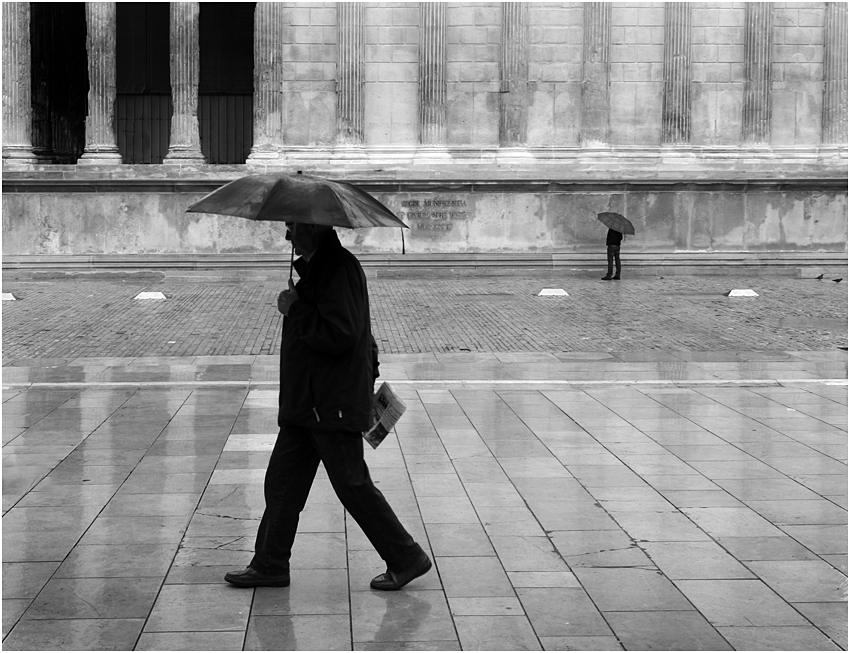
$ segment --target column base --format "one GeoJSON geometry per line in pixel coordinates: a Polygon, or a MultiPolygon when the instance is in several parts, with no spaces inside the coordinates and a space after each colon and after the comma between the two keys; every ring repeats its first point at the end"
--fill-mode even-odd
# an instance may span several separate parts
{"type": "Polygon", "coordinates": [[[34,164],[38,162],[38,158],[34,152],[31,146],[23,146],[7,145],[2,147],[2,158],[5,162],[17,164],[34,164]]]}
{"type": "Polygon", "coordinates": [[[177,164],[202,165],[206,163],[204,155],[198,150],[172,150],[163,158],[163,164],[177,164]]]}
{"type": "Polygon", "coordinates": [[[87,148],[77,162],[78,165],[111,165],[122,164],[123,160],[121,155],[116,149],[100,150],[93,149],[89,151],[87,148]]]}

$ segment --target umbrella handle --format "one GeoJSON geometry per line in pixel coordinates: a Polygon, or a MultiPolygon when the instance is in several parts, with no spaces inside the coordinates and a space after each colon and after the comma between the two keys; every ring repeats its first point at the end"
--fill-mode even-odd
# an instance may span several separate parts
{"type": "Polygon", "coordinates": [[[289,276],[289,280],[291,281],[293,277],[292,272],[294,260],[294,243],[292,243],[291,254],[290,265],[289,276]]]}

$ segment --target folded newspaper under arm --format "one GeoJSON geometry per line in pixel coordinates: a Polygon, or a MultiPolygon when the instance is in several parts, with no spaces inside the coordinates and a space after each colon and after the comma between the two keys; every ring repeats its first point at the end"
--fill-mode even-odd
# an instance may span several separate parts
{"type": "Polygon", "coordinates": [[[383,382],[373,397],[373,426],[362,434],[364,439],[375,449],[390,432],[406,410],[406,405],[392,390],[388,383],[383,382]]]}

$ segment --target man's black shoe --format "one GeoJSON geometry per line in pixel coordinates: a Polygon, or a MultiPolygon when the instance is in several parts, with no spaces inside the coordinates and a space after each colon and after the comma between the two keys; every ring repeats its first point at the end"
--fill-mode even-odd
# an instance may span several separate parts
{"type": "Polygon", "coordinates": [[[431,569],[432,565],[431,561],[426,553],[422,552],[421,556],[414,565],[400,572],[394,572],[388,569],[385,573],[373,578],[370,584],[372,589],[387,591],[395,591],[400,589],[413,580],[425,574],[431,569]]]}
{"type": "Polygon", "coordinates": [[[620,280],[620,276],[618,275],[616,275],[611,278],[614,280],[620,280]]]}
{"type": "Polygon", "coordinates": [[[612,276],[610,275],[606,275],[606,276],[601,278],[601,280],[612,280],[612,276]]]}
{"type": "Polygon", "coordinates": [[[225,580],[229,583],[239,587],[286,587],[290,585],[290,574],[276,575],[277,576],[264,574],[249,566],[243,569],[225,574],[225,580]]]}

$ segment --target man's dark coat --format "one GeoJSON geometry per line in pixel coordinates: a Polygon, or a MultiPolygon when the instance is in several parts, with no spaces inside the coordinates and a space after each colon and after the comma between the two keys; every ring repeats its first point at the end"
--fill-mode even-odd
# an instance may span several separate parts
{"type": "Polygon", "coordinates": [[[371,427],[371,410],[374,382],[378,375],[377,346],[372,336],[367,286],[365,275],[357,258],[342,246],[335,232],[327,233],[309,262],[300,257],[294,264],[300,278],[295,287],[299,297],[291,306],[284,322],[281,350],[279,410],[278,424],[286,422],[323,429],[363,431],[371,427]]]}

